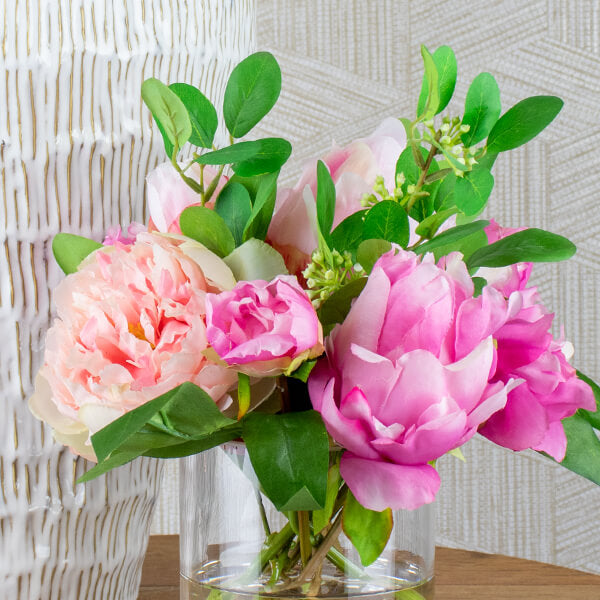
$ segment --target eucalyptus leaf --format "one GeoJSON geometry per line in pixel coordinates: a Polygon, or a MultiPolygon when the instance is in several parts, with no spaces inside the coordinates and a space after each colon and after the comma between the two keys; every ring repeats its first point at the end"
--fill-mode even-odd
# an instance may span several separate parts
{"type": "Polygon", "coordinates": [[[388,542],[393,526],[393,516],[390,508],[380,512],[370,510],[362,506],[349,491],[342,513],[342,524],[344,532],[358,552],[363,566],[367,566],[373,563],[380,556],[388,542]]]}
{"type": "Polygon", "coordinates": [[[191,134],[189,138],[189,142],[197,146],[207,148],[211,148],[218,125],[218,119],[216,109],[208,98],[194,86],[184,83],[173,83],[168,88],[177,95],[187,110],[190,119],[192,130],[191,134]]]}
{"type": "Polygon", "coordinates": [[[578,412],[593,425],[600,432],[600,386],[590,378],[579,371],[577,371],[577,377],[590,386],[594,395],[596,402],[596,411],[593,412],[582,409],[578,412]]]}
{"type": "Polygon", "coordinates": [[[328,169],[324,162],[319,160],[317,164],[317,196],[316,200],[317,214],[317,219],[320,231],[325,240],[329,240],[331,229],[333,224],[336,201],[336,193],[335,186],[328,169]]]}
{"type": "Polygon", "coordinates": [[[274,106],[279,96],[281,88],[281,70],[274,56],[267,52],[258,52],[249,56],[238,64],[233,70],[228,81],[224,96],[223,112],[227,128],[234,138],[240,138],[246,135],[274,106]]]}
{"type": "MultiPolygon", "coordinates": [[[[437,70],[439,81],[439,93],[440,97],[437,109],[436,114],[440,113],[447,106],[453,95],[457,76],[457,65],[456,58],[452,49],[448,46],[440,46],[433,54],[433,59],[437,70]]],[[[424,75],[418,103],[418,113],[421,114],[425,107],[429,86],[427,75],[424,75]]]]}
{"type": "Polygon", "coordinates": [[[243,233],[244,242],[254,237],[260,240],[265,240],[272,217],[276,200],[278,172],[262,176],[256,192],[251,214],[243,233]]]}
{"type": "Polygon", "coordinates": [[[355,253],[358,246],[363,240],[363,234],[364,220],[367,210],[361,210],[352,214],[341,222],[331,233],[331,243],[332,247],[340,252],[347,251],[355,253]]]}
{"type": "Polygon", "coordinates": [[[252,213],[252,205],[249,193],[243,185],[239,183],[232,183],[223,188],[216,201],[214,211],[221,216],[231,232],[234,238],[236,247],[243,242],[243,233],[247,223],[252,213]]]}
{"type": "Polygon", "coordinates": [[[141,88],[142,98],[152,113],[157,122],[159,122],[170,143],[180,149],[188,140],[192,133],[192,125],[186,107],[177,95],[167,86],[154,77],[144,81],[141,88]]]}
{"type": "Polygon", "coordinates": [[[440,103],[440,97],[439,76],[436,64],[434,58],[424,45],[421,45],[421,52],[424,63],[424,79],[427,83],[427,94],[424,101],[419,100],[417,111],[417,116],[419,120],[427,120],[432,118],[437,114],[440,103]]]}
{"type": "Polygon", "coordinates": [[[468,90],[465,103],[465,112],[461,123],[470,126],[469,131],[460,137],[465,147],[473,146],[487,137],[497,121],[501,111],[500,91],[495,79],[491,74],[484,72],[475,77],[468,90]]]}
{"type": "Polygon", "coordinates": [[[457,226],[442,232],[432,239],[416,247],[413,251],[417,254],[422,254],[433,251],[438,248],[457,242],[464,238],[482,230],[489,225],[489,221],[482,220],[457,226]]]}
{"type": "Polygon", "coordinates": [[[560,98],[552,96],[534,96],[521,101],[506,112],[495,124],[487,139],[487,150],[491,153],[496,153],[513,149],[519,147],[535,137],[553,121],[563,106],[563,102],[560,98]]]}
{"type": "Polygon", "coordinates": [[[391,200],[387,200],[376,203],[367,213],[364,222],[363,233],[364,239],[379,239],[398,244],[404,248],[408,243],[410,232],[408,219],[408,215],[404,209],[398,202],[391,200]]]}
{"type": "Polygon", "coordinates": [[[278,511],[317,510],[325,507],[329,458],[329,438],[319,412],[311,411],[270,415],[258,412],[251,412],[243,418],[243,435],[254,470],[264,492],[278,511]]]}
{"type": "Polygon", "coordinates": [[[449,208],[435,213],[420,222],[416,229],[417,235],[427,238],[432,238],[443,223],[457,212],[457,208],[449,208]]]}
{"type": "Polygon", "coordinates": [[[381,239],[366,239],[358,246],[357,253],[357,260],[364,269],[366,273],[370,273],[375,263],[376,263],[380,256],[391,250],[391,244],[389,241],[381,239]]]}
{"type": "Polygon", "coordinates": [[[434,201],[435,210],[442,211],[456,206],[454,193],[456,184],[458,177],[452,172],[445,177],[438,188],[434,201]]]}
{"type": "Polygon", "coordinates": [[[219,165],[232,164],[232,168],[235,173],[243,177],[249,177],[278,171],[288,159],[292,150],[291,143],[281,138],[264,138],[258,140],[241,142],[215,151],[203,154],[195,159],[198,164],[219,165]]]}
{"type": "Polygon", "coordinates": [[[227,225],[221,216],[214,211],[206,207],[198,206],[187,207],[181,214],[179,221],[181,230],[184,235],[193,239],[202,244],[220,257],[228,256],[235,248],[235,240],[227,225]]]}
{"type": "Polygon", "coordinates": [[[479,214],[484,208],[490,195],[494,185],[494,178],[490,171],[483,167],[475,166],[472,170],[468,172],[461,178],[456,178],[454,190],[454,200],[457,207],[467,216],[471,216],[479,214]]]}
{"type": "Polygon", "coordinates": [[[239,281],[248,281],[259,280],[270,281],[278,275],[287,274],[287,270],[283,259],[280,253],[276,251],[273,247],[260,240],[255,238],[251,238],[242,244],[224,258],[224,261],[231,270],[235,278],[239,281]]]}
{"type": "Polygon", "coordinates": [[[475,251],[467,261],[468,270],[472,270],[482,267],[501,267],[521,262],[552,262],[566,260],[575,254],[576,248],[574,244],[562,236],[543,230],[535,228],[530,228],[510,235],[475,251]]]}
{"type": "Polygon", "coordinates": [[[52,244],[52,248],[55,259],[65,274],[75,273],[83,259],[96,250],[102,248],[102,244],[90,239],[70,233],[59,233],[55,235],[52,244]]]}

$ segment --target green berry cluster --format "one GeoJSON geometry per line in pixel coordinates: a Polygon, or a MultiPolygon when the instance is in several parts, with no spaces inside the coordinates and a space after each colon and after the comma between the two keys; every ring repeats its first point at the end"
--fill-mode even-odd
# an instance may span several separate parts
{"type": "MultiPolygon", "coordinates": [[[[452,118],[445,116],[442,120],[442,125],[437,130],[433,119],[424,122],[425,128],[423,132],[423,139],[428,142],[437,141],[443,149],[454,156],[458,162],[470,168],[477,163],[475,156],[479,149],[475,147],[465,147],[462,142],[461,136],[470,130],[470,126],[462,123],[459,117],[452,118]]],[[[464,171],[454,168],[455,174],[460,177],[464,176],[464,171]]]]}

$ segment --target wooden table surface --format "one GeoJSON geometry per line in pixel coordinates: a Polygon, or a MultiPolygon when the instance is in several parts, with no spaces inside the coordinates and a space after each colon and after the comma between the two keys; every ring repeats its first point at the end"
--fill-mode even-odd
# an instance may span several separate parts
{"type": "MultiPolygon", "coordinates": [[[[436,600],[600,600],[600,576],[591,575],[568,569],[514,558],[443,548],[438,548],[436,552],[436,600]]],[[[144,564],[139,600],[179,600],[179,557],[178,536],[152,536],[144,564]]]]}

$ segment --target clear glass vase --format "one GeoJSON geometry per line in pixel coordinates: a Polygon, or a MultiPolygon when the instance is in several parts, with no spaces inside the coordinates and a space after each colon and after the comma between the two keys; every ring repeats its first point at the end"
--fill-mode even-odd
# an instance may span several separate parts
{"type": "MultiPolygon", "coordinates": [[[[331,539],[335,538],[326,553],[321,552],[309,578],[298,557],[297,539],[287,514],[278,512],[264,495],[260,493],[247,451],[242,443],[230,443],[180,461],[180,546],[181,598],[199,600],[251,600],[257,596],[271,598],[343,598],[352,596],[386,598],[398,600],[429,600],[433,598],[433,576],[435,537],[435,510],[431,504],[414,511],[393,511],[394,526],[386,547],[377,560],[367,567],[362,566],[358,553],[340,527],[334,529],[331,539]]],[[[313,558],[318,552],[320,536],[311,531],[311,543],[315,544],[313,558]]]]}

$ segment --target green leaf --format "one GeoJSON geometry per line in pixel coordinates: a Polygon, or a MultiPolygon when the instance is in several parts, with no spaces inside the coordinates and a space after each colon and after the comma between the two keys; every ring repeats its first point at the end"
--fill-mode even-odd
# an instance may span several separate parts
{"type": "Polygon", "coordinates": [[[245,242],[224,258],[224,261],[231,270],[237,281],[246,281],[261,280],[270,281],[278,275],[284,274],[288,273],[282,255],[271,246],[260,240],[251,238],[245,242]]]}
{"type": "Polygon", "coordinates": [[[65,274],[75,273],[79,265],[83,259],[96,250],[102,248],[102,244],[87,238],[73,234],[65,233],[59,233],[55,235],[52,244],[52,248],[55,259],[65,274]]]}
{"type": "Polygon", "coordinates": [[[252,212],[244,231],[243,236],[244,241],[254,238],[261,240],[265,240],[272,217],[275,205],[277,189],[277,183],[278,173],[273,173],[263,176],[260,180],[253,205],[252,212]]]}
{"type": "Polygon", "coordinates": [[[521,101],[506,112],[497,122],[488,136],[487,143],[488,152],[496,153],[513,149],[518,147],[535,137],[548,126],[561,110],[563,102],[560,98],[552,96],[534,96],[521,101]]]}
{"type": "Polygon", "coordinates": [[[439,187],[435,196],[434,205],[436,211],[440,211],[454,207],[456,204],[454,197],[454,193],[457,177],[454,173],[450,173],[444,178],[439,187]]]}
{"type": "Polygon", "coordinates": [[[418,246],[414,251],[417,254],[423,254],[459,241],[468,236],[482,230],[489,225],[489,221],[481,220],[475,222],[457,226],[442,232],[432,239],[418,246]]]}
{"type": "Polygon", "coordinates": [[[195,159],[198,164],[219,165],[232,164],[232,168],[235,173],[243,177],[249,177],[278,171],[290,156],[292,149],[290,142],[280,138],[264,138],[259,140],[242,142],[211,152],[202,155],[195,159]]]}
{"type": "Polygon", "coordinates": [[[157,122],[161,125],[164,132],[171,144],[180,148],[187,142],[192,133],[192,125],[186,107],[177,95],[163,83],[153,77],[143,82],[141,89],[142,98],[152,113],[157,122]]]}
{"type": "Polygon", "coordinates": [[[324,329],[324,333],[328,333],[331,328],[337,323],[343,322],[351,308],[352,302],[362,291],[367,282],[367,278],[364,277],[356,279],[345,285],[332,294],[321,306],[317,312],[319,319],[324,329]]]}
{"type": "MultiPolygon", "coordinates": [[[[439,81],[439,90],[440,98],[436,113],[440,113],[448,104],[452,97],[456,83],[457,73],[457,64],[455,55],[452,49],[448,46],[440,46],[433,54],[433,59],[437,70],[439,81]]],[[[424,75],[421,92],[419,97],[418,108],[419,115],[423,111],[427,97],[428,91],[428,77],[424,75]]]]}
{"type": "Polygon", "coordinates": [[[164,128],[160,122],[153,116],[153,119],[157,126],[162,137],[165,150],[166,154],[169,159],[173,156],[174,146],[170,141],[164,128]]]}
{"type": "Polygon", "coordinates": [[[393,516],[390,508],[380,512],[370,510],[362,506],[349,491],[342,513],[342,524],[344,532],[358,552],[363,566],[367,566],[373,563],[380,556],[388,542],[393,526],[393,516]]]}
{"type": "Polygon", "coordinates": [[[317,362],[317,359],[304,361],[301,366],[289,375],[289,376],[304,382],[306,383],[311,372],[317,362]]]}
{"type": "Polygon", "coordinates": [[[244,230],[252,212],[252,205],[249,193],[243,185],[239,183],[233,183],[224,187],[217,199],[214,208],[215,212],[221,216],[233,235],[235,241],[235,245],[238,246],[242,243],[244,230]]]}
{"type": "Polygon", "coordinates": [[[449,208],[433,214],[420,222],[416,229],[416,233],[420,236],[427,238],[433,237],[439,228],[447,219],[456,214],[457,210],[456,208],[449,208]]]}
{"type": "Polygon", "coordinates": [[[320,533],[329,523],[333,514],[334,507],[341,483],[341,478],[339,470],[339,465],[337,462],[329,468],[327,479],[327,488],[325,505],[323,509],[313,511],[312,518],[313,529],[315,534],[320,533]]]}
{"type": "Polygon", "coordinates": [[[329,444],[328,435],[319,413],[311,411],[273,415],[256,412],[248,413],[243,420],[243,435],[254,470],[265,493],[279,511],[300,510],[316,510],[324,507],[326,499],[327,477],[329,462],[329,444]]]}
{"type": "Polygon", "coordinates": [[[456,156],[446,148],[436,141],[432,139],[430,142],[444,157],[449,164],[456,169],[460,171],[467,171],[471,168],[460,162],[456,156]]]}
{"type": "Polygon", "coordinates": [[[364,223],[363,236],[366,239],[379,239],[398,244],[404,248],[408,243],[410,234],[408,216],[405,210],[399,203],[392,200],[385,200],[376,204],[367,212],[364,223]]]}
{"type": "Polygon", "coordinates": [[[596,401],[596,411],[593,412],[582,409],[578,412],[591,423],[590,424],[600,431],[600,386],[591,379],[579,371],[577,371],[578,378],[588,384],[592,390],[596,401]]]}
{"type": "Polygon", "coordinates": [[[363,240],[363,236],[364,218],[367,210],[361,210],[352,214],[341,222],[331,233],[331,241],[332,247],[340,252],[347,251],[355,253],[358,246],[363,240]]]}
{"type": "Polygon", "coordinates": [[[326,241],[329,240],[332,225],[333,225],[336,201],[336,192],[334,183],[327,167],[320,159],[317,165],[317,196],[316,200],[317,214],[317,219],[320,231],[326,241]]]}
{"type": "Polygon", "coordinates": [[[191,238],[202,244],[220,257],[228,256],[235,248],[235,241],[233,236],[227,225],[221,216],[214,211],[206,207],[197,206],[193,206],[185,209],[181,214],[179,222],[183,235],[191,238]]]}
{"type": "Polygon", "coordinates": [[[228,81],[225,92],[223,108],[225,122],[228,130],[234,138],[240,138],[246,135],[274,106],[279,96],[281,88],[281,70],[274,56],[267,52],[257,52],[247,57],[234,68],[228,81]]]}
{"type": "Polygon", "coordinates": [[[454,189],[454,200],[457,206],[465,215],[470,216],[479,214],[484,208],[490,195],[494,185],[494,178],[490,171],[476,165],[472,170],[468,172],[461,178],[456,178],[454,189]]]}
{"type": "Polygon", "coordinates": [[[470,130],[461,136],[462,141],[465,147],[473,146],[487,137],[497,121],[501,111],[500,91],[495,79],[491,74],[484,72],[475,77],[468,90],[465,103],[465,111],[462,124],[470,126],[470,130]]]}
{"type": "Polygon", "coordinates": [[[587,419],[578,411],[574,416],[562,420],[562,422],[567,439],[567,448],[565,457],[560,464],[564,467],[588,479],[600,486],[600,441],[596,433],[597,431],[587,419]]]}
{"type": "Polygon", "coordinates": [[[513,234],[481,248],[473,253],[466,263],[470,271],[480,267],[501,267],[521,262],[550,262],[566,260],[575,254],[576,248],[574,244],[562,236],[541,229],[531,228],[513,234]]]}
{"type": "Polygon", "coordinates": [[[479,277],[473,277],[472,279],[474,286],[474,291],[473,296],[476,297],[480,296],[484,287],[488,284],[485,278],[479,277]]]}
{"type": "Polygon", "coordinates": [[[357,260],[365,270],[366,273],[370,273],[374,265],[381,255],[391,250],[391,242],[381,239],[367,239],[360,244],[357,250],[357,260]]]}
{"type": "Polygon", "coordinates": [[[216,109],[208,98],[199,90],[193,86],[185,83],[173,83],[169,87],[181,100],[187,111],[190,119],[192,130],[189,140],[189,142],[197,146],[207,148],[211,148],[218,125],[218,119],[216,109]]]}
{"type": "Polygon", "coordinates": [[[418,120],[429,120],[437,114],[440,103],[440,89],[439,74],[433,57],[424,45],[421,45],[421,52],[424,63],[424,84],[426,81],[426,93],[424,100],[420,97],[418,103],[417,114],[418,120]]]}

